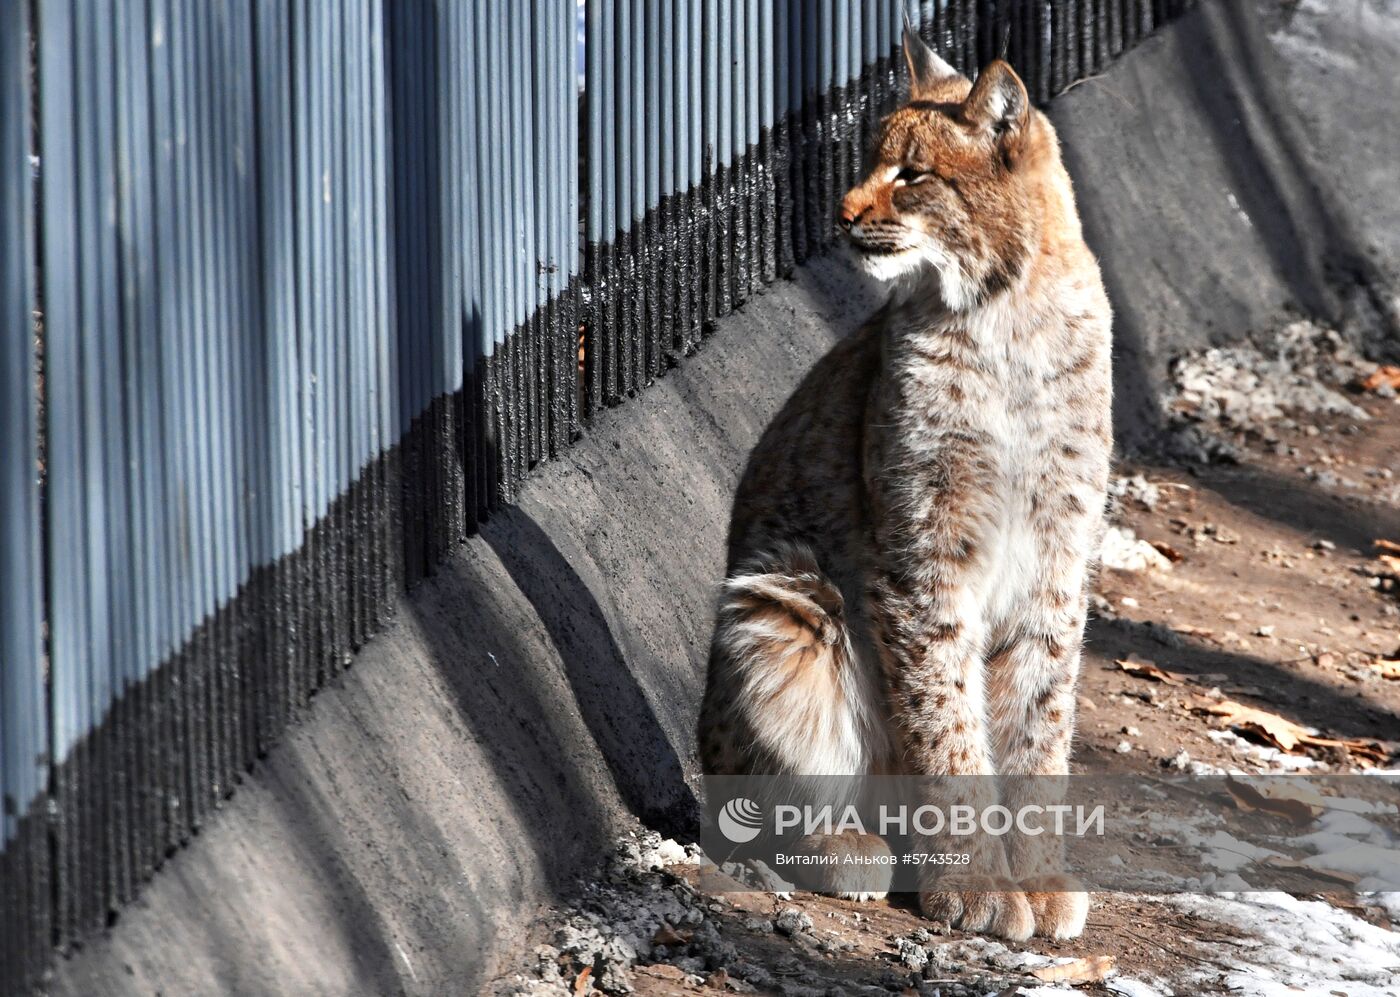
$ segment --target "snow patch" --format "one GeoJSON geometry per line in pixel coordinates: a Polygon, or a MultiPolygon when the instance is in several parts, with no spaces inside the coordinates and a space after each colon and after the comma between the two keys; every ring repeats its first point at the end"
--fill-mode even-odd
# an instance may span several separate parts
{"type": "Polygon", "coordinates": [[[1257,744],[1244,738],[1232,731],[1212,729],[1207,731],[1207,736],[1216,743],[1227,747],[1259,763],[1269,771],[1278,772],[1295,772],[1316,769],[1326,770],[1326,765],[1307,756],[1291,755],[1274,747],[1257,744]]]}
{"type": "Polygon", "coordinates": [[[1104,982],[1104,987],[1112,993],[1127,997],[1172,997],[1174,991],[1168,988],[1159,988],[1130,977],[1110,978],[1104,982]]]}
{"type": "Polygon", "coordinates": [[[1253,936],[1251,944],[1223,943],[1209,947],[1218,968],[1196,976],[1199,984],[1209,983],[1240,997],[1331,997],[1339,992],[1351,997],[1400,997],[1400,934],[1376,926],[1322,901],[1301,900],[1279,892],[1173,896],[1162,899],[1167,905],[1253,936]]]}

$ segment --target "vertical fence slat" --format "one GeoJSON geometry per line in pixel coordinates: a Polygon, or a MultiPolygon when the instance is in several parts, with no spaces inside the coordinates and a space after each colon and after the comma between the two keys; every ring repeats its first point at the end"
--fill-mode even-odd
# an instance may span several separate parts
{"type": "Polygon", "coordinates": [[[43,308],[47,461],[45,538],[51,580],[47,606],[50,631],[51,757],[56,767],[53,782],[55,801],[54,936],[64,946],[76,933],[77,919],[73,910],[75,833],[71,802],[79,778],[68,763],[71,749],[83,730],[82,701],[87,625],[82,578],[86,577],[85,532],[82,528],[82,473],[75,442],[81,439],[80,350],[78,299],[76,208],[76,153],[71,112],[76,97],[70,60],[75,38],[72,11],[61,5],[44,5],[39,12],[40,155],[45,168],[41,222],[43,233],[43,308]]]}
{"type": "Polygon", "coordinates": [[[0,5],[0,593],[0,749],[0,953],[0,976],[25,989],[36,983],[50,944],[51,918],[45,798],[49,736],[44,674],[42,549],[40,544],[39,437],[36,366],[34,216],[29,132],[31,23],[27,4],[0,5]]]}

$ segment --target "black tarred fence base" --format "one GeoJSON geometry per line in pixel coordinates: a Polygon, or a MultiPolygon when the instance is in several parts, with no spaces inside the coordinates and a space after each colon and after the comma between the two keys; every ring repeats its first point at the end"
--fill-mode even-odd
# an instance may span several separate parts
{"type": "Polygon", "coordinates": [[[576,286],[571,285],[495,356],[480,361],[461,391],[435,399],[398,444],[370,463],[306,535],[300,549],[253,572],[233,598],[200,625],[176,654],[117,696],[103,721],[81,739],[53,770],[51,791],[19,823],[19,834],[0,856],[0,955],[6,994],[38,987],[51,952],[69,953],[117,919],[120,910],[174,851],[190,841],[325,685],[351,664],[355,652],[390,620],[399,593],[424,577],[493,510],[512,500],[528,469],[570,445],[578,412],[576,286]]]}
{"type": "MultiPolygon", "coordinates": [[[[686,190],[665,195],[640,220],[624,224],[614,239],[585,245],[582,419],[635,395],[696,347],[709,324],[743,304],[755,291],[829,248],[835,237],[834,211],[842,193],[863,174],[868,141],[880,117],[893,108],[901,93],[902,64],[894,52],[883,54],[847,84],[808,92],[799,110],[785,114],[728,164],[715,164],[712,150],[706,150],[701,180],[686,190]]],[[[968,74],[992,59],[1005,58],[1020,72],[1034,100],[1043,103],[1132,46],[1158,26],[1186,11],[1196,0],[1068,0],[1051,4],[1026,0],[981,0],[939,5],[920,33],[957,67],[968,74]]]]}

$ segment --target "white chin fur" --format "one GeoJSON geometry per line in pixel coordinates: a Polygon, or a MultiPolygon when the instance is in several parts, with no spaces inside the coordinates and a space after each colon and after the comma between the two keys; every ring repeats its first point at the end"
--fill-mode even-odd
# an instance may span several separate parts
{"type": "Polygon", "coordinates": [[[862,268],[874,279],[891,284],[898,295],[900,287],[911,289],[925,274],[936,273],[941,297],[945,306],[954,311],[962,310],[970,301],[970,290],[956,262],[942,258],[942,254],[931,253],[928,247],[916,247],[893,254],[857,254],[862,268]]]}
{"type": "Polygon", "coordinates": [[[891,282],[913,274],[923,268],[927,262],[926,258],[916,250],[911,249],[893,254],[874,254],[862,253],[858,254],[861,267],[874,279],[884,282],[891,282]]]}

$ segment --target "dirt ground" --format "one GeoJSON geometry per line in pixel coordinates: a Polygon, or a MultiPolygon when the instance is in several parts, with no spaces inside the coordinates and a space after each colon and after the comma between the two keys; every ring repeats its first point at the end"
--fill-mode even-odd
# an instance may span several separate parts
{"type": "MultiPolygon", "coordinates": [[[[1221,417],[1188,390],[1173,403],[1188,436],[1216,440],[1206,460],[1177,457],[1125,462],[1117,470],[1115,525],[1160,551],[1171,567],[1105,568],[1099,575],[1080,685],[1076,772],[1148,772],[1191,767],[1249,772],[1394,770],[1400,750],[1400,666],[1384,664],[1400,657],[1400,583],[1377,540],[1400,542],[1400,399],[1337,384],[1336,392],[1357,409],[1280,419],[1221,417]],[[1303,726],[1338,744],[1282,750],[1266,735],[1199,712],[1203,703],[1228,701],[1250,706],[1303,726]],[[1168,673],[1164,682],[1140,674],[1147,662],[1168,673]],[[1132,659],[1139,675],[1116,663],[1132,659]]],[[[1307,896],[1161,897],[1096,894],[1083,937],[1067,944],[1040,940],[1005,946],[958,932],[938,932],[901,898],[860,904],[811,895],[720,894],[675,843],[641,843],[568,908],[548,913],[521,956],[521,973],[501,982],[501,992],[584,994],[598,989],[664,995],[727,991],[794,994],[1049,994],[1070,986],[1094,994],[1400,994],[1400,894],[1378,892],[1307,896]],[[617,922],[630,926],[635,952],[606,947],[617,922]],[[1074,984],[1073,976],[1099,976],[1108,963],[1050,963],[1110,956],[1110,977],[1074,984]]]]}

